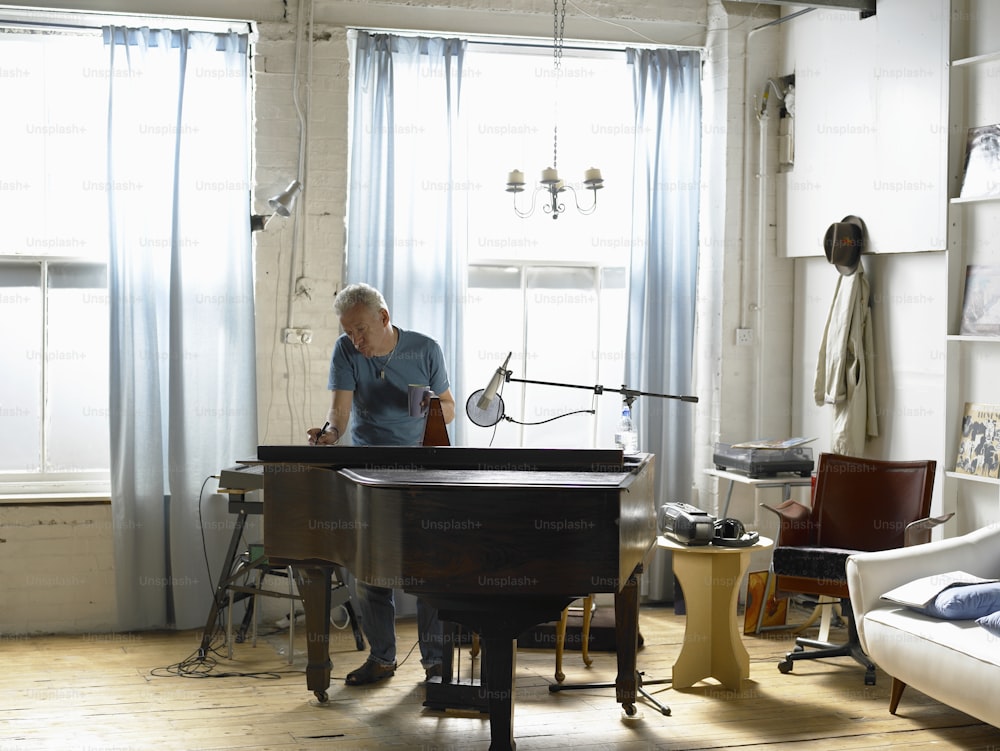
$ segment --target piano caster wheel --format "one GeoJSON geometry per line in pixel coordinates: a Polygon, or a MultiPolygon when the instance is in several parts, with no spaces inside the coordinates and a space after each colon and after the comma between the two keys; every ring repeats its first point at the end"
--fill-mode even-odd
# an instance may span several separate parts
{"type": "Polygon", "coordinates": [[[329,700],[328,691],[315,691],[314,694],[318,702],[322,704],[326,704],[329,700]]]}
{"type": "Polygon", "coordinates": [[[792,671],[793,665],[793,661],[789,659],[783,661],[778,663],[778,669],[782,674],[786,674],[792,671]]]}
{"type": "Polygon", "coordinates": [[[635,716],[637,712],[637,708],[635,704],[622,704],[624,713],[625,712],[626,716],[631,717],[635,716]]]}
{"type": "Polygon", "coordinates": [[[565,676],[564,672],[560,671],[555,674],[555,678],[558,683],[562,683],[564,681],[565,677],[565,676]]]}

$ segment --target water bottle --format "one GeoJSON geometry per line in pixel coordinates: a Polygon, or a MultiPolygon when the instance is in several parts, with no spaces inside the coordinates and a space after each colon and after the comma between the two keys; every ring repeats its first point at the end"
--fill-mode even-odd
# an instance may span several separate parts
{"type": "Polygon", "coordinates": [[[632,418],[630,406],[626,403],[623,407],[619,424],[614,437],[616,446],[622,449],[625,455],[638,453],[638,438],[632,418]]]}

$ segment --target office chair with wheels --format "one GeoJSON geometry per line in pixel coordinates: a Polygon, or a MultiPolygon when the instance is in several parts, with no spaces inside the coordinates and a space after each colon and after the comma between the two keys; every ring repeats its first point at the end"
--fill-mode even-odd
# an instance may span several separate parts
{"type": "Polygon", "coordinates": [[[777,667],[783,673],[790,672],[796,660],[849,656],[866,668],[865,685],[875,685],[875,666],[864,653],[859,642],[850,602],[846,578],[846,558],[854,552],[890,549],[929,541],[931,529],[952,516],[929,517],[936,463],[932,460],[910,461],[875,460],[824,453],[819,456],[812,508],[791,499],[775,507],[760,504],[780,517],[778,540],[773,552],[772,564],[778,597],[787,597],[799,594],[813,597],[826,596],[838,599],[848,630],[848,642],[839,644],[799,637],[794,648],[777,667]]]}

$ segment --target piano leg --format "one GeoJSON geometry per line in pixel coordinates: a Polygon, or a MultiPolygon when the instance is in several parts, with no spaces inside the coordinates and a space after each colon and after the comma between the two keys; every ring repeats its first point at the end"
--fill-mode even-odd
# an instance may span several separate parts
{"type": "Polygon", "coordinates": [[[484,662],[483,673],[486,677],[486,689],[490,718],[491,740],[489,751],[513,751],[516,747],[513,734],[513,713],[515,693],[516,651],[516,638],[511,638],[509,634],[481,635],[482,658],[484,662]]]}
{"type": "Polygon", "coordinates": [[[638,647],[638,615],[639,593],[637,577],[633,573],[621,591],[615,593],[615,625],[618,674],[616,678],[616,701],[621,704],[627,716],[636,714],[636,701],[638,693],[637,651],[638,647]]]}
{"type": "Polygon", "coordinates": [[[330,685],[332,665],[329,655],[329,645],[332,569],[328,567],[296,567],[299,589],[303,602],[306,624],[308,661],[306,670],[307,688],[313,692],[319,702],[324,703],[328,701],[328,690],[330,685]]]}
{"type": "Polygon", "coordinates": [[[575,598],[555,596],[551,601],[542,602],[532,600],[522,605],[510,604],[498,612],[489,598],[457,604],[452,600],[433,598],[442,620],[459,622],[480,635],[482,668],[482,682],[485,687],[490,719],[491,741],[489,751],[513,751],[516,747],[513,732],[513,718],[516,670],[516,644],[518,636],[533,625],[558,619],[560,613],[575,598]]]}

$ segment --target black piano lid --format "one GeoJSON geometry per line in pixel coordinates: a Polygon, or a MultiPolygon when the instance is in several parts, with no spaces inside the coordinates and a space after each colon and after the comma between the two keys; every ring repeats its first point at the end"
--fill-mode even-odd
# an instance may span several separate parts
{"type": "Polygon", "coordinates": [[[496,448],[441,446],[435,447],[413,446],[330,446],[273,445],[259,446],[256,459],[240,462],[245,464],[266,463],[282,463],[305,464],[341,468],[351,467],[375,470],[458,469],[524,472],[528,471],[620,473],[630,471],[633,457],[625,458],[621,449],[508,448],[496,448]]]}

